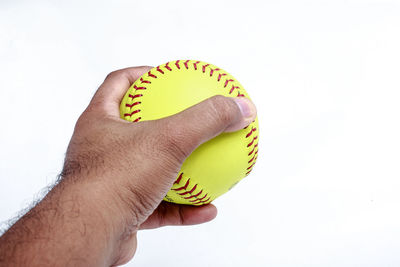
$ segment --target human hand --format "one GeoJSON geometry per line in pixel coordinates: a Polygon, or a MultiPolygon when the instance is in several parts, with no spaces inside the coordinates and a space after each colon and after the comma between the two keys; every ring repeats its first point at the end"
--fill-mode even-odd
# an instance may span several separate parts
{"type": "MultiPolygon", "coordinates": [[[[81,175],[82,171],[91,173],[95,170],[102,175],[94,175],[96,180],[100,180],[110,189],[108,198],[126,210],[123,221],[128,223],[129,233],[134,232],[138,229],[154,228],[166,225],[182,225],[203,223],[212,219],[216,216],[217,210],[212,204],[199,207],[174,204],[162,201],[175,180],[183,162],[190,153],[199,145],[225,131],[235,131],[243,128],[253,121],[256,115],[255,108],[248,100],[243,98],[239,102],[220,96],[209,99],[179,114],[161,120],[142,122],[132,124],[120,119],[119,110],[120,103],[129,86],[151,67],[140,67],[121,70],[111,73],[100,87],[89,106],[80,118],[77,124],[74,135],[69,146],[64,169],[64,175],[81,175]],[[237,103],[247,105],[241,108],[247,111],[247,119],[242,113],[237,103]]],[[[122,255],[123,261],[133,255],[132,251],[134,242],[128,239],[128,256],[122,255]]],[[[136,239],[135,234],[130,237],[136,239]]]]}
{"type": "MultiPolygon", "coordinates": [[[[76,228],[81,232],[84,224],[86,238],[98,239],[101,246],[89,242],[85,249],[93,256],[97,253],[109,258],[102,262],[114,265],[124,264],[132,258],[136,249],[136,232],[140,229],[148,229],[168,225],[185,225],[202,223],[213,219],[217,212],[215,207],[211,204],[199,207],[173,204],[162,201],[175,180],[184,160],[199,145],[223,132],[234,131],[244,128],[256,118],[256,110],[251,101],[244,98],[229,98],[221,96],[212,97],[180,113],[160,120],[131,123],[120,118],[119,105],[126,91],[133,82],[150,69],[150,67],[134,67],[113,72],[109,74],[94,96],[90,104],[80,117],[77,123],[67,151],[61,182],[56,186],[54,195],[58,195],[57,206],[63,208],[65,202],[59,199],[74,199],[74,206],[79,204],[79,223],[76,228]],[[87,233],[87,224],[96,229],[87,233]]],[[[73,228],[73,221],[67,226],[73,228]]],[[[77,241],[74,237],[75,247],[77,241]]]]}

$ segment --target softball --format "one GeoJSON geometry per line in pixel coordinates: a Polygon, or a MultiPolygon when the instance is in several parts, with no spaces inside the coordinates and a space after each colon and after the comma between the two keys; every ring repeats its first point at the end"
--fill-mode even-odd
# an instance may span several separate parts
{"type": "MultiPolygon", "coordinates": [[[[129,88],[120,105],[120,112],[121,118],[135,123],[140,121],[155,120],[175,114],[215,95],[221,95],[229,97],[249,97],[242,85],[227,72],[213,65],[201,61],[189,60],[177,60],[155,67],[141,77],[129,88]]],[[[192,205],[202,205],[207,204],[228,191],[251,172],[255,164],[258,153],[258,122],[257,117],[250,125],[243,129],[232,133],[223,133],[198,147],[184,162],[176,180],[164,199],[169,202],[192,205]]]]}

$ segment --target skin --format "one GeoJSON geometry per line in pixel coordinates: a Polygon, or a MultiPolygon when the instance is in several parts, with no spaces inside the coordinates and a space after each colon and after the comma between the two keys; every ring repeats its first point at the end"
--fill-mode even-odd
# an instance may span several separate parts
{"type": "Polygon", "coordinates": [[[36,205],[0,237],[0,266],[115,266],[127,263],[135,254],[137,243],[136,235],[138,230],[156,228],[168,225],[190,225],[203,223],[212,220],[217,214],[216,208],[211,204],[199,207],[173,204],[161,201],[175,180],[182,164],[188,155],[199,145],[223,132],[235,131],[243,128],[256,118],[256,110],[251,101],[243,98],[237,99],[218,96],[206,100],[176,115],[153,121],[146,121],[132,124],[119,118],[119,105],[129,86],[151,67],[134,67],[112,72],[107,77],[94,96],[92,100],[77,122],[66,155],[64,167],[59,181],[41,202],[36,205]]]}

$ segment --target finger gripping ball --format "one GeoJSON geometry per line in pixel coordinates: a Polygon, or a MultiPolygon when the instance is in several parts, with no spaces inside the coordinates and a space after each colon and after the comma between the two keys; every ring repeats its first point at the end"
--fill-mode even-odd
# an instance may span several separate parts
{"type": "MultiPolygon", "coordinates": [[[[191,60],[177,60],[155,67],[136,81],[129,89],[123,99],[120,108],[120,114],[123,119],[136,123],[140,121],[155,120],[175,114],[215,95],[221,95],[231,97],[249,97],[239,82],[225,71],[215,66],[204,62],[191,60]]],[[[208,204],[216,198],[225,193],[251,172],[256,161],[258,153],[258,122],[256,118],[247,128],[231,133],[223,133],[200,146],[190,154],[183,164],[176,180],[163,200],[180,204],[197,205],[208,204]]]]}

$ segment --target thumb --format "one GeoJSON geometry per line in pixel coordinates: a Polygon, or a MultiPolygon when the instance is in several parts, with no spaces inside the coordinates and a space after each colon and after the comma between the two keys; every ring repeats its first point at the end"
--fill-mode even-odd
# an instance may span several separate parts
{"type": "Polygon", "coordinates": [[[171,149],[175,150],[181,155],[176,155],[183,160],[196,148],[201,144],[213,138],[223,132],[231,132],[239,130],[249,125],[255,119],[257,114],[255,105],[248,98],[242,97],[233,98],[231,97],[225,97],[221,95],[217,95],[203,101],[177,114],[160,120],[161,132],[166,133],[167,142],[171,149]]]}

